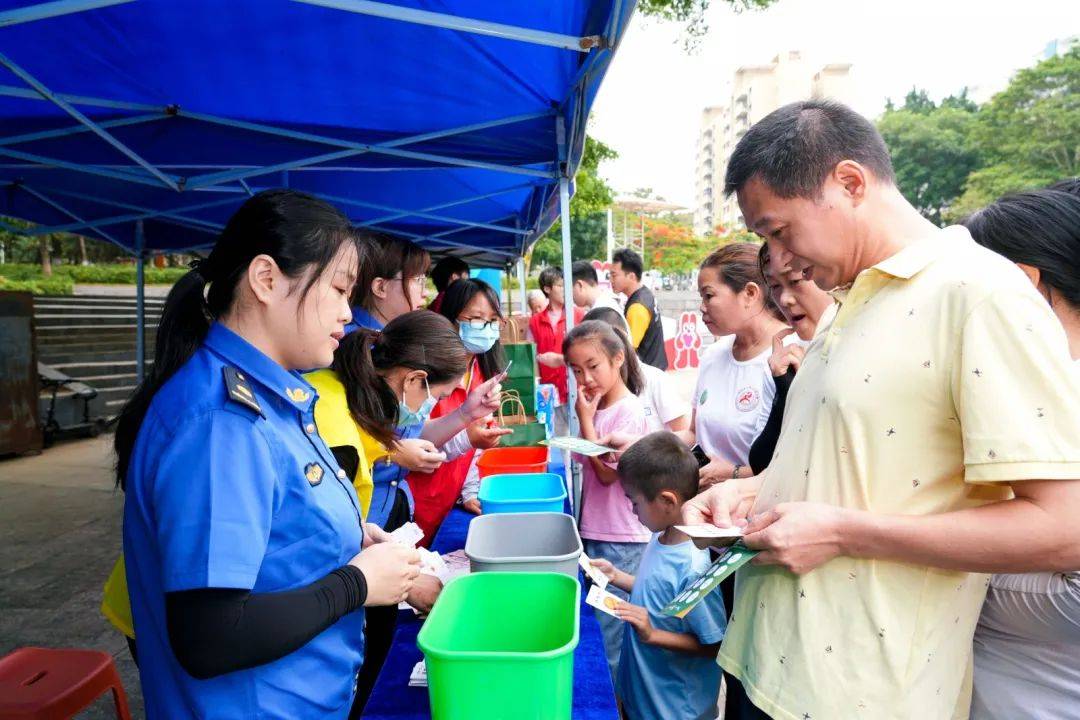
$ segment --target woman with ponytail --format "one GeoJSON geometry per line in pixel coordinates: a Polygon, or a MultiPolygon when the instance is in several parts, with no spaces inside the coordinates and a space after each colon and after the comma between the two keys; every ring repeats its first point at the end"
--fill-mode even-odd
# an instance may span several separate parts
{"type": "MultiPolygon", "coordinates": [[[[379,330],[360,328],[347,335],[335,353],[332,367],[305,375],[319,395],[314,414],[319,431],[346,470],[355,463],[354,456],[362,464],[373,458],[396,458],[402,444],[419,437],[437,401],[448,396],[459,384],[468,366],[468,355],[455,329],[443,316],[419,309],[396,317],[379,330]]],[[[398,610],[393,606],[368,610],[364,664],[358,677],[355,714],[360,714],[391,646],[398,610]]],[[[421,613],[429,612],[443,586],[435,576],[421,575],[406,600],[421,613]]],[[[399,500],[383,521],[384,530],[395,530],[411,520],[409,504],[399,500]]],[[[369,470],[367,485],[355,482],[364,517],[368,517],[372,489],[369,470]]],[[[374,472],[382,472],[391,462],[378,459],[374,472]]],[[[399,479],[388,480],[389,489],[397,490],[399,479]]]]}
{"type": "Polygon", "coordinates": [[[419,571],[417,551],[392,543],[380,528],[362,524],[359,503],[348,477],[315,429],[316,391],[296,370],[330,365],[351,314],[348,302],[357,275],[357,248],[347,218],[326,203],[298,191],[278,190],[259,193],[245,202],[227,224],[212,252],[173,287],[163,311],[152,372],[121,413],[115,439],[118,484],[125,489],[124,550],[147,717],[346,717],[351,707],[356,674],[363,660],[364,606],[393,605],[406,598],[419,571]]]}

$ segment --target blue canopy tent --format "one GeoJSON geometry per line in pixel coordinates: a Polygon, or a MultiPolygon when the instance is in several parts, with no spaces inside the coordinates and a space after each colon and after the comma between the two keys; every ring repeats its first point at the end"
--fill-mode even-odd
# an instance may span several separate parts
{"type": "Polygon", "coordinates": [[[343,208],[356,223],[411,237],[434,251],[452,249],[476,265],[503,266],[518,258],[554,220],[583,150],[587,112],[633,7],[633,0],[563,0],[559,2],[452,0],[385,3],[354,0],[63,0],[40,4],[0,2],[0,214],[36,222],[29,234],[70,231],[112,242],[140,257],[152,252],[205,249],[245,196],[266,187],[288,186],[317,194],[343,208]]]}
{"type": "MultiPolygon", "coordinates": [[[[412,238],[434,251],[452,251],[476,265],[509,267],[516,259],[521,278],[523,253],[568,207],[573,175],[583,152],[588,111],[633,10],[634,0],[394,0],[58,0],[51,2],[1,0],[0,13],[0,215],[32,221],[33,229],[7,228],[28,235],[69,231],[115,243],[141,260],[151,253],[207,248],[244,198],[266,187],[292,187],[319,195],[346,211],[355,223],[412,238]]],[[[143,375],[142,266],[138,262],[138,375],[143,375]]],[[[565,287],[571,287],[569,222],[562,223],[565,287]]]]}

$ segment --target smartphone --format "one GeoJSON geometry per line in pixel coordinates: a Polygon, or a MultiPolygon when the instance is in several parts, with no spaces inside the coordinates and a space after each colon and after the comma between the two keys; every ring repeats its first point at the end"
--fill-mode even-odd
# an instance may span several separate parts
{"type": "Polygon", "coordinates": [[[691,452],[697,461],[700,469],[710,463],[710,459],[701,447],[697,443],[691,448],[691,452]]]}

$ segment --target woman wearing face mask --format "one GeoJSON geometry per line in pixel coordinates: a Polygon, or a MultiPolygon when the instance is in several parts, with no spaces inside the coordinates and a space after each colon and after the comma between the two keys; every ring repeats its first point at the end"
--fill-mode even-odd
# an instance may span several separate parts
{"type": "MultiPolygon", "coordinates": [[[[373,484],[368,521],[391,531],[413,518],[414,502],[407,476],[408,472],[431,473],[449,458],[454,458],[475,447],[492,447],[503,433],[473,426],[473,422],[497,410],[497,393],[492,386],[483,386],[468,402],[467,412],[433,422],[414,423],[399,430],[397,443],[391,447],[376,443],[366,446],[368,459],[373,465],[372,476],[373,484]]],[[[345,329],[348,334],[357,327],[380,331],[385,324],[406,313],[421,309],[426,301],[426,273],[431,261],[428,253],[417,245],[403,238],[362,230],[357,233],[363,256],[353,297],[354,322],[345,329]]]]}
{"type": "MultiPolygon", "coordinates": [[[[381,331],[361,328],[346,336],[334,356],[332,367],[305,375],[320,396],[314,412],[319,430],[348,472],[352,457],[360,456],[360,462],[367,462],[366,456],[393,457],[395,449],[406,439],[419,436],[436,402],[457,388],[468,366],[468,355],[454,327],[444,317],[423,309],[395,317],[381,331]]],[[[354,715],[361,713],[390,648],[397,616],[396,606],[368,611],[364,665],[358,677],[354,715]]],[[[421,613],[429,613],[443,585],[436,577],[424,574],[418,578],[406,600],[421,613]]],[[[385,530],[394,530],[410,521],[410,508],[401,498],[382,522],[385,530]]],[[[371,491],[357,487],[362,509],[371,491]]],[[[385,463],[377,461],[376,472],[385,463]]]]}
{"type": "Polygon", "coordinates": [[[780,432],[788,390],[805,354],[805,347],[813,338],[818,327],[829,322],[837,307],[832,298],[814,283],[803,278],[802,272],[789,266],[777,267],[771,262],[767,244],[762,244],[759,253],[759,264],[770,295],[791,327],[782,329],[772,338],[773,351],[768,363],[776,388],[772,405],[766,424],[750,448],[748,459],[753,474],[759,474],[771,461],[780,432]],[[785,344],[785,339],[794,333],[801,342],[785,344]]]}
{"type": "Polygon", "coordinates": [[[152,373],[121,412],[116,432],[117,482],[125,489],[124,548],[134,627],[138,636],[141,683],[148,717],[346,717],[352,701],[355,676],[364,655],[364,605],[394,605],[406,596],[418,572],[418,553],[390,542],[383,530],[362,523],[357,494],[314,427],[315,391],[295,370],[329,364],[351,316],[348,301],[356,275],[357,252],[347,219],[335,209],[304,193],[283,190],[262,192],[247,200],[228,223],[210,255],[174,285],[163,310],[152,373]]]}
{"type": "MultiPolygon", "coordinates": [[[[465,348],[470,354],[469,368],[462,382],[450,396],[440,401],[432,414],[432,418],[451,418],[462,413],[472,416],[470,404],[478,389],[486,393],[497,410],[499,385],[505,361],[499,340],[502,318],[498,295],[489,285],[475,278],[454,281],[447,289],[439,312],[456,326],[465,348]]],[[[416,505],[415,520],[425,533],[424,546],[429,545],[439,526],[460,497],[475,451],[471,448],[454,460],[446,462],[433,473],[411,473],[408,479],[414,491],[416,505]]],[[[496,429],[490,432],[506,432],[496,429]]]]}

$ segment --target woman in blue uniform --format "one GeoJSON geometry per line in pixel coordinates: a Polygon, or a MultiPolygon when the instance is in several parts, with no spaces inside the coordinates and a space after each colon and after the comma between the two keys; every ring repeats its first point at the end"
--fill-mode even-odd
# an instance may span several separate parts
{"type": "Polygon", "coordinates": [[[363,606],[396,604],[407,595],[419,570],[417,551],[388,542],[381,529],[362,525],[355,490],[316,431],[313,409],[317,395],[295,370],[329,365],[351,314],[348,303],[357,273],[357,247],[347,219],[332,207],[304,193],[277,189],[251,197],[228,222],[211,254],[178,282],[167,299],[160,324],[153,371],[121,413],[116,436],[118,482],[125,488],[124,548],[147,716],[153,718],[346,717],[363,655],[363,606]]]}

